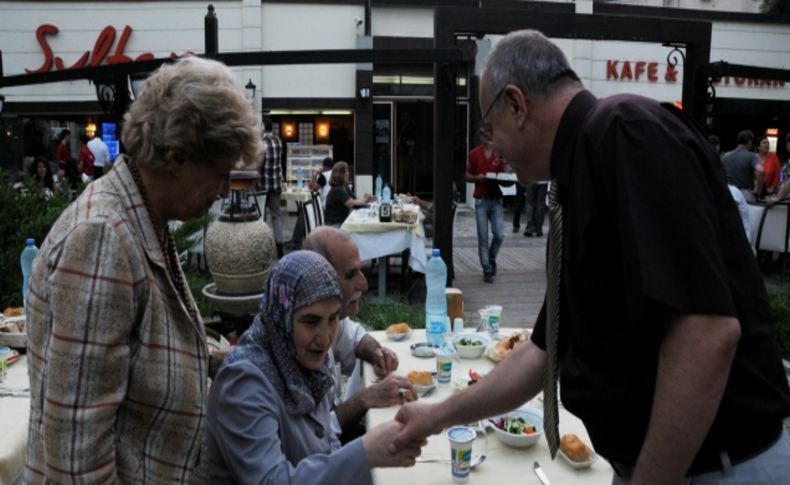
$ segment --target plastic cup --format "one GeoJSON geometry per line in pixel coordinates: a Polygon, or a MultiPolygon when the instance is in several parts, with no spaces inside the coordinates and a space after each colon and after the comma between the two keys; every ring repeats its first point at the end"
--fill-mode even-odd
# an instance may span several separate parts
{"type": "Polygon", "coordinates": [[[451,381],[453,360],[455,356],[453,349],[446,347],[436,350],[437,374],[437,382],[441,384],[449,384],[451,381]]]}
{"type": "Polygon", "coordinates": [[[496,335],[499,333],[499,329],[501,321],[501,316],[503,307],[500,305],[487,305],[486,308],[488,316],[488,323],[489,333],[492,335],[496,335]]]}
{"type": "Polygon", "coordinates": [[[453,426],[446,433],[451,449],[451,463],[452,481],[458,483],[463,483],[468,481],[471,468],[472,448],[476,435],[475,431],[471,428],[466,426],[453,426]]]}

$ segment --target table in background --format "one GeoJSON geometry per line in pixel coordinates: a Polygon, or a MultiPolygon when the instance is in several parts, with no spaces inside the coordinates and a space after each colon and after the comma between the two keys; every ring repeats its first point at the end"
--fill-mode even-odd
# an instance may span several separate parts
{"type": "Polygon", "coordinates": [[[351,212],[341,227],[343,231],[347,232],[358,246],[361,261],[366,261],[378,258],[381,259],[378,276],[378,295],[383,298],[386,294],[386,270],[389,256],[402,253],[406,249],[410,250],[408,265],[415,271],[424,273],[427,260],[424,231],[421,213],[417,223],[412,224],[393,222],[383,223],[379,222],[377,216],[371,214],[369,208],[361,208],[351,212]]]}
{"type": "MultiPolygon", "coordinates": [[[[613,472],[609,464],[601,457],[588,469],[574,470],[559,456],[552,462],[545,437],[540,438],[538,443],[528,448],[521,449],[511,448],[501,443],[492,430],[488,430],[485,437],[479,434],[473,446],[473,455],[486,454],[486,461],[471,471],[469,484],[503,484],[507,483],[530,484],[540,484],[533,471],[533,462],[538,461],[553,485],[600,484],[610,484],[613,472]]],[[[414,468],[377,468],[372,474],[377,485],[426,485],[451,483],[450,465],[446,463],[417,463],[414,468]]],[[[415,330],[410,338],[401,342],[389,341],[384,331],[370,332],[379,342],[395,351],[399,359],[398,373],[404,375],[413,370],[435,370],[435,358],[424,359],[411,356],[409,345],[425,340],[425,330],[415,330]]],[[[477,359],[462,359],[453,361],[453,376],[466,376],[471,368],[484,374],[493,369],[495,363],[484,357],[477,359]]],[[[560,434],[574,433],[589,445],[590,439],[582,422],[563,408],[560,408],[560,434]]],[[[422,452],[422,458],[450,458],[449,444],[443,432],[430,437],[422,452]]],[[[395,418],[398,406],[368,410],[368,428],[395,418]]],[[[427,403],[441,402],[452,394],[453,385],[437,387],[430,396],[423,399],[427,403]]],[[[363,376],[367,386],[375,375],[368,363],[363,376]]],[[[528,404],[542,411],[542,402],[537,397],[528,404]]],[[[506,336],[521,330],[504,328],[500,332],[506,336]]]]}
{"type": "MultiPolygon", "coordinates": [[[[27,445],[29,412],[30,408],[30,397],[0,397],[0,429],[3,437],[0,446],[0,485],[11,484],[23,472],[25,454],[27,445]]],[[[19,360],[9,366],[7,378],[0,386],[12,389],[29,388],[29,382],[27,368],[27,356],[22,355],[19,360]]]]}

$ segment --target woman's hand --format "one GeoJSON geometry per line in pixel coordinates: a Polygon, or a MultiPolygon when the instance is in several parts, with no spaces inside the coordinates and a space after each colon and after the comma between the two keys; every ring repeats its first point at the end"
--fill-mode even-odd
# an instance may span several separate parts
{"type": "Polygon", "coordinates": [[[364,394],[364,403],[367,409],[374,408],[387,407],[396,404],[414,401],[417,399],[417,393],[412,384],[406,378],[391,374],[379,382],[368,387],[362,391],[364,394]]]}
{"type": "Polygon", "coordinates": [[[416,459],[421,453],[421,448],[428,442],[424,440],[409,443],[402,447],[396,453],[391,453],[388,448],[388,445],[404,425],[395,421],[390,421],[372,428],[361,438],[364,446],[370,468],[383,467],[409,467],[414,465],[416,459]]]}

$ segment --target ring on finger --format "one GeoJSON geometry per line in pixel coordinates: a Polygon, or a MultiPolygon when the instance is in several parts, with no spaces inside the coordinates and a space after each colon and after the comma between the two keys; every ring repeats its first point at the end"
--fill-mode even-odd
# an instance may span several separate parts
{"type": "Polygon", "coordinates": [[[403,387],[399,387],[398,390],[398,394],[401,398],[405,398],[407,394],[407,389],[403,387]]]}

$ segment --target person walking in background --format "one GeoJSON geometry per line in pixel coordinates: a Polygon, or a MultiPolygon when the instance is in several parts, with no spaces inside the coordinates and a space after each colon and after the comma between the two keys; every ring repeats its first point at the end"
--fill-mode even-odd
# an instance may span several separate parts
{"type": "Polygon", "coordinates": [[[513,217],[512,232],[516,233],[520,232],[520,228],[521,214],[524,208],[525,202],[525,196],[526,188],[522,185],[520,183],[516,183],[516,194],[514,202],[513,213],[513,217]]]}
{"type": "Polygon", "coordinates": [[[70,130],[66,128],[59,133],[56,141],[55,158],[60,170],[65,170],[66,161],[71,157],[70,148],[70,130]]]}
{"type": "Polygon", "coordinates": [[[81,175],[84,182],[87,183],[93,180],[94,165],[95,157],[88,146],[89,140],[87,134],[83,132],[79,134],[80,145],[80,149],[78,157],[78,170],[81,175]]]}
{"type": "Polygon", "coordinates": [[[754,203],[762,192],[764,181],[764,170],[757,155],[752,150],[754,135],[750,130],[742,130],[737,137],[737,147],[724,155],[721,159],[727,176],[727,182],[737,187],[742,193],[747,202],[754,203]]]}
{"type": "Polygon", "coordinates": [[[531,237],[539,237],[543,236],[543,227],[546,209],[546,196],[548,188],[548,181],[539,182],[528,184],[526,188],[526,212],[527,224],[524,232],[524,236],[531,237]]]}
{"type": "Polygon", "coordinates": [[[93,169],[93,180],[96,180],[109,171],[111,164],[109,149],[105,142],[100,138],[97,131],[88,143],[88,147],[94,156],[93,169]]]}
{"type": "Polygon", "coordinates": [[[90,185],[60,216],[50,230],[35,261],[31,277],[26,329],[30,386],[30,420],[23,483],[101,483],[128,484],[198,483],[207,461],[203,446],[210,370],[219,365],[207,346],[204,324],[181,267],[168,221],[192,219],[204,215],[219,196],[228,196],[230,171],[241,161],[249,167],[258,163],[261,150],[258,124],[248,98],[231,70],[219,62],[186,56],[153,72],[145,81],[141,92],[126,114],[121,137],[129,155],[121,155],[113,170],[90,185]]]}
{"type": "Polygon", "coordinates": [[[497,270],[496,258],[504,238],[504,227],[502,193],[496,180],[490,180],[486,178],[487,173],[498,173],[506,171],[504,162],[494,151],[487,125],[482,123],[479,134],[481,143],[470,151],[466,169],[466,181],[475,183],[474,194],[479,258],[483,271],[483,278],[486,283],[492,283],[497,270]],[[488,242],[489,223],[492,234],[492,240],[490,246],[488,242]]]}
{"type": "Polygon", "coordinates": [[[786,485],[790,476],[790,437],[782,422],[790,413],[790,390],[777,345],[768,294],[730,195],[720,175],[718,157],[689,116],[671,104],[633,95],[619,95],[598,99],[584,88],[559,47],[537,31],[517,31],[504,36],[490,52],[480,79],[480,106],[491,126],[494,148],[511,164],[522,183],[551,179],[546,298],[529,341],[517,347],[483,379],[437,404],[406,403],[395,417],[406,426],[392,443],[391,452],[452,424],[473,422],[510,411],[543,390],[544,431],[553,457],[559,449],[558,394],[564,407],[582,420],[596,452],[608,460],[614,470],[613,485],[702,483],[724,485],[786,485]]]}
{"type": "Polygon", "coordinates": [[[271,217],[271,224],[276,244],[278,258],[283,256],[283,223],[281,213],[281,196],[283,184],[283,171],[282,167],[283,147],[281,139],[272,132],[272,120],[266,116],[263,120],[263,130],[262,139],[264,150],[260,171],[261,175],[259,182],[262,189],[266,194],[266,213],[271,217]]]}
{"type": "Polygon", "coordinates": [[[764,171],[764,189],[761,195],[770,195],[776,192],[781,181],[781,169],[778,157],[775,152],[771,152],[769,140],[766,136],[760,136],[757,140],[757,153],[760,163],[763,167],[764,171]]]}

